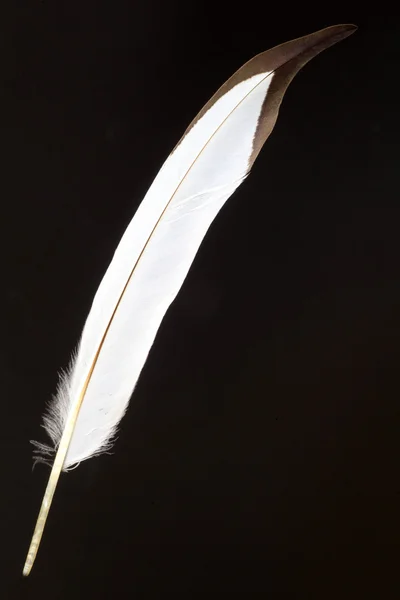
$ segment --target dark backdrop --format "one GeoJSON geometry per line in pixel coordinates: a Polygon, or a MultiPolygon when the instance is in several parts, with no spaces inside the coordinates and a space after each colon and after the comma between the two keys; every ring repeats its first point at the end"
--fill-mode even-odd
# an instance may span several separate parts
{"type": "Polygon", "coordinates": [[[398,511],[400,270],[397,101],[393,98],[399,62],[399,29],[394,16],[369,15],[356,10],[306,9],[293,13],[288,5],[165,2],[71,3],[32,0],[2,8],[0,61],[1,169],[1,361],[2,398],[1,583],[5,598],[151,598],[178,597],[332,599],[397,597],[398,511]],[[120,237],[161,164],[199,109],[233,72],[256,53],[300,35],[340,22],[356,22],[360,31],[313,60],[296,78],[285,97],[276,129],[260,155],[251,175],[225,206],[210,229],[181,292],[165,318],[124,420],[112,455],[93,459],[61,478],[37,560],[30,578],[22,580],[21,571],[49,471],[42,464],[33,471],[30,439],[46,440],[39,420],[57,384],[57,371],[68,363],[98,284],[120,237]]]}

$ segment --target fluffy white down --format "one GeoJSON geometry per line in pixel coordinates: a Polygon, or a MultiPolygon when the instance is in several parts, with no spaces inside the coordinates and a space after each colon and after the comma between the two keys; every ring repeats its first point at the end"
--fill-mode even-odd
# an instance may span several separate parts
{"type": "MultiPolygon", "coordinates": [[[[205,234],[218,212],[247,174],[258,120],[273,74],[263,73],[243,81],[218,100],[196,124],[165,162],[124,234],[96,294],[84,328],[78,350],[67,373],[62,376],[57,394],[45,417],[45,426],[56,448],[66,424],[71,407],[78,401],[85,381],[114,309],[136,262],[136,267],[110,326],[88,386],[71,440],[64,465],[64,469],[108,449],[119,422],[122,418],[165,313],[181,287],[205,234]]],[[[39,445],[40,452],[46,453],[46,446],[39,445]]]]}

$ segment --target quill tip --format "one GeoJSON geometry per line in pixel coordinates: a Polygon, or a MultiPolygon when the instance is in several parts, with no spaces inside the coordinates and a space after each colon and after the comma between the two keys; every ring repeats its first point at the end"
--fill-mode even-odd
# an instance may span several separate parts
{"type": "Polygon", "coordinates": [[[34,536],[31,543],[25,562],[22,573],[24,577],[26,577],[30,574],[33,564],[35,560],[39,543],[37,537],[38,536],[34,536]]]}

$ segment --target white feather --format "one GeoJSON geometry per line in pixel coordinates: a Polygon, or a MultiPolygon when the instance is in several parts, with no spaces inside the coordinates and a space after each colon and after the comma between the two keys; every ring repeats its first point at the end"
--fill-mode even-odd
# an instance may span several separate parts
{"type": "Polygon", "coordinates": [[[260,54],[246,64],[222,87],[201,112],[161,169],[124,234],[97,292],[85,325],[77,352],[67,373],[62,375],[57,395],[43,422],[54,444],[53,449],[37,443],[39,453],[45,456],[57,450],[23,571],[28,576],[34,562],[61,470],[66,469],[109,448],[119,422],[123,416],[165,313],[179,291],[209,226],[223,205],[247,175],[258,153],[274,127],[281,100],[289,83],[302,66],[321,51],[349,35],[355,30],[355,26],[339,25],[297,39],[260,54]]]}

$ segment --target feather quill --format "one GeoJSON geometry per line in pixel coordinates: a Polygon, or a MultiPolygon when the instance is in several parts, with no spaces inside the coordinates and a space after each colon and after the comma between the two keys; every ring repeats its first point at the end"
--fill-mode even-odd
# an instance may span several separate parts
{"type": "Polygon", "coordinates": [[[357,28],[352,25],[337,25],[286,43],[256,56],[235,73],[218,91],[198,114],[162,167],[123,236],[96,294],[84,327],[79,345],[67,372],[62,375],[56,396],[44,419],[44,425],[53,443],[53,447],[37,444],[39,452],[43,457],[57,451],[23,571],[28,576],[35,559],[60,472],[108,449],[131,396],[164,315],[180,289],[204,236],[219,210],[248,174],[260,150],[274,127],[283,96],[290,82],[303,65],[323,50],[350,35],[357,28]]]}

